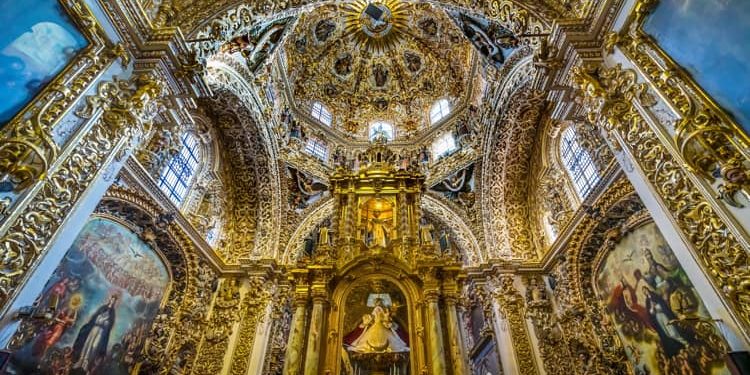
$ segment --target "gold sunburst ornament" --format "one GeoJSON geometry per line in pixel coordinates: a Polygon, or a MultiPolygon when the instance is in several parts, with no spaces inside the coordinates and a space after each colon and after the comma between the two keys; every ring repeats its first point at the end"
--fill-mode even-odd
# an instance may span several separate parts
{"type": "Polygon", "coordinates": [[[355,40],[358,46],[371,53],[382,54],[390,50],[403,39],[407,24],[406,4],[400,0],[355,0],[345,5],[344,9],[346,20],[345,34],[355,40]]]}

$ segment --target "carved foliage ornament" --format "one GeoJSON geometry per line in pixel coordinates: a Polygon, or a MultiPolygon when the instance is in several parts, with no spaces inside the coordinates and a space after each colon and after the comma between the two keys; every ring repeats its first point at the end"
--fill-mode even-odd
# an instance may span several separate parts
{"type": "Polygon", "coordinates": [[[718,195],[725,203],[737,207],[744,207],[737,199],[737,194],[744,192],[746,198],[750,197],[750,142],[750,138],[732,118],[712,100],[688,74],[660,48],[642,28],[647,16],[658,4],[658,0],[639,0],[629,21],[621,34],[613,33],[606,36],[605,47],[611,53],[616,45],[632,61],[637,64],[645,79],[658,90],[680,116],[675,131],[674,140],[682,156],[694,172],[698,173],[709,182],[719,180],[718,195]]]}

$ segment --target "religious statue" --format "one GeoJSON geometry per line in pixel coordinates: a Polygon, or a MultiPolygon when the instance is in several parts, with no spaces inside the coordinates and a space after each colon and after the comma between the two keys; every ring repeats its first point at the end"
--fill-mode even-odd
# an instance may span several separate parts
{"type": "Polygon", "coordinates": [[[396,353],[409,351],[409,347],[407,343],[406,332],[391,318],[398,306],[386,306],[382,298],[376,298],[372,312],[363,316],[361,324],[344,338],[344,344],[347,350],[351,352],[362,353],[381,353],[385,352],[396,353]]]}
{"type": "Polygon", "coordinates": [[[373,211],[373,218],[368,222],[367,235],[367,240],[368,246],[378,245],[376,246],[386,247],[389,239],[389,230],[387,224],[388,219],[381,219],[380,217],[381,211],[373,211]]]}
{"type": "Polygon", "coordinates": [[[381,87],[385,86],[386,83],[388,78],[388,70],[381,64],[376,64],[373,69],[373,74],[375,81],[377,87],[381,87]]]}
{"type": "Polygon", "coordinates": [[[433,234],[432,236],[433,225],[423,218],[420,224],[420,238],[423,245],[429,245],[433,244],[433,234]]]}
{"type": "Polygon", "coordinates": [[[318,245],[328,245],[330,244],[329,233],[328,223],[323,223],[320,228],[319,230],[318,245]]]}

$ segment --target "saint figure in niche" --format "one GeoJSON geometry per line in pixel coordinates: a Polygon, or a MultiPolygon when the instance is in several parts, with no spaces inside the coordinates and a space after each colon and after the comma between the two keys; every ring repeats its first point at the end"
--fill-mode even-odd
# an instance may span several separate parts
{"type": "Polygon", "coordinates": [[[388,239],[387,219],[381,219],[380,217],[381,211],[373,211],[373,218],[369,221],[368,242],[368,246],[377,245],[382,247],[386,247],[388,239]]]}
{"type": "Polygon", "coordinates": [[[372,312],[363,316],[360,325],[344,337],[344,345],[348,351],[360,353],[379,353],[386,352],[397,353],[409,351],[408,340],[405,332],[402,327],[395,322],[392,317],[398,307],[393,305],[387,306],[382,298],[376,298],[372,312]]]}

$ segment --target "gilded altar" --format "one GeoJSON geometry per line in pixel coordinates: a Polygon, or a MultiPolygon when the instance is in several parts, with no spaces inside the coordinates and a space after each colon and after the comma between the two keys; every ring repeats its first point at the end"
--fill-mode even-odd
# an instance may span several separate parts
{"type": "Polygon", "coordinates": [[[462,275],[461,267],[452,256],[443,256],[435,242],[431,224],[424,219],[420,209],[425,177],[417,168],[398,165],[396,156],[381,139],[357,156],[357,165],[353,167],[338,167],[330,178],[334,207],[330,228],[321,227],[318,243],[310,256],[300,261],[292,273],[297,301],[294,321],[301,322],[309,312],[310,320],[306,330],[303,325],[293,327],[287,354],[286,371],[290,374],[395,374],[444,373],[450,363],[463,369],[467,360],[462,352],[448,356],[443,345],[445,332],[451,336],[450,341],[460,340],[456,305],[445,306],[445,298],[457,299],[462,275]],[[442,309],[452,309],[445,322],[440,322],[442,309]]]}

